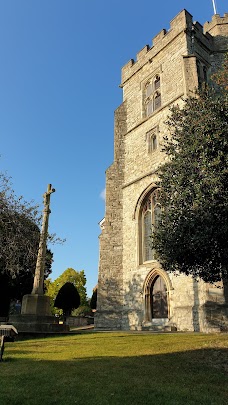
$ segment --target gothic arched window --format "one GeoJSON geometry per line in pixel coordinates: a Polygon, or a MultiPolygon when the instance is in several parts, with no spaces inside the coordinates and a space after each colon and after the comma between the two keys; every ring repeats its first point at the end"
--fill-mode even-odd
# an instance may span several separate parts
{"type": "Polygon", "coordinates": [[[161,94],[160,90],[161,84],[160,77],[161,76],[157,75],[149,80],[148,80],[144,86],[144,105],[145,115],[148,116],[152,114],[155,110],[161,107],[161,94]]]}
{"type": "Polygon", "coordinates": [[[203,83],[205,83],[205,85],[208,81],[207,74],[208,76],[207,68],[201,61],[197,60],[196,63],[197,68],[198,82],[199,88],[201,88],[203,83]]]}
{"type": "Polygon", "coordinates": [[[154,89],[157,90],[160,88],[160,76],[157,75],[155,78],[154,85],[154,89]]]}
{"type": "Polygon", "coordinates": [[[154,96],[154,110],[158,109],[161,105],[161,96],[160,92],[157,91],[154,96]]]}
{"type": "Polygon", "coordinates": [[[158,223],[159,218],[161,211],[161,207],[159,201],[159,193],[160,193],[159,189],[151,191],[144,200],[142,205],[140,225],[140,251],[141,253],[140,262],[143,263],[154,259],[154,250],[152,247],[152,234],[158,223]]]}
{"type": "Polygon", "coordinates": [[[155,152],[158,148],[158,139],[159,131],[158,127],[156,127],[147,132],[146,135],[147,149],[148,153],[150,153],[155,152]]]}

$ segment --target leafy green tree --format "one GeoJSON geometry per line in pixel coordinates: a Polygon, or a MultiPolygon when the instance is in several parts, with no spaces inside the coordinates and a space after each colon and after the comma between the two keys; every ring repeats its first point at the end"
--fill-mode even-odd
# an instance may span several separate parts
{"type": "MultiPolygon", "coordinates": [[[[4,173],[0,173],[0,267],[0,283],[1,287],[0,300],[0,316],[7,316],[8,313],[10,300],[21,300],[23,295],[31,292],[33,283],[33,279],[36,263],[40,232],[39,228],[40,222],[40,217],[37,205],[24,201],[23,197],[17,197],[13,191],[10,179],[4,173]]],[[[52,252],[47,249],[46,270],[46,277],[51,273],[52,252]]]]}
{"type": "Polygon", "coordinates": [[[54,306],[60,309],[62,309],[64,317],[72,315],[71,314],[72,310],[79,307],[80,303],[80,296],[74,284],[70,282],[66,282],[60,289],[56,297],[54,304],[54,306]]]}
{"type": "Polygon", "coordinates": [[[153,235],[153,245],[156,250],[158,258],[166,270],[177,271],[196,277],[200,277],[206,281],[213,282],[223,279],[227,279],[228,259],[228,154],[228,100],[226,90],[227,83],[222,79],[227,77],[227,60],[220,72],[214,76],[218,86],[206,87],[194,97],[189,97],[182,108],[176,106],[171,109],[171,114],[167,122],[172,137],[166,138],[165,151],[169,159],[160,169],[161,201],[163,209],[158,226],[153,235]]]}
{"type": "Polygon", "coordinates": [[[33,261],[36,259],[37,249],[39,241],[39,230],[40,218],[37,206],[27,202],[21,197],[17,198],[12,188],[9,178],[4,174],[0,172],[0,243],[1,247],[0,254],[0,266],[1,272],[7,273],[14,277],[16,275],[27,267],[28,261],[33,261]]]}
{"type": "Polygon", "coordinates": [[[72,316],[79,316],[83,317],[85,316],[92,315],[92,313],[91,309],[89,305],[80,305],[78,308],[73,310],[72,312],[72,316]]]}
{"type": "Polygon", "coordinates": [[[226,53],[222,67],[213,75],[212,76],[212,80],[221,88],[226,91],[228,90],[228,53],[226,53]]]}
{"type": "Polygon", "coordinates": [[[86,277],[84,271],[85,270],[77,271],[72,268],[68,268],[55,280],[48,279],[45,281],[46,293],[51,299],[51,310],[53,314],[57,314],[61,315],[62,311],[59,310],[54,307],[54,302],[59,290],[66,282],[70,282],[71,283],[76,287],[78,292],[80,296],[80,300],[81,306],[87,306],[87,301],[86,286],[85,288],[86,282],[86,277]]]}

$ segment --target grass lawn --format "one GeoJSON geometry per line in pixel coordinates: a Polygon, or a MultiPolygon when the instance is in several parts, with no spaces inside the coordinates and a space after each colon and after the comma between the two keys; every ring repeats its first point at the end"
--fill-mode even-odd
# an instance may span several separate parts
{"type": "Polygon", "coordinates": [[[173,405],[183,404],[228,405],[228,334],[211,335],[201,334],[140,334],[123,332],[109,333],[98,333],[90,332],[82,334],[16,341],[5,345],[4,360],[0,365],[0,405],[47,405],[58,404],[63,405],[76,404],[85,405],[89,404],[106,405],[119,404],[128,405],[164,404],[173,405]]]}

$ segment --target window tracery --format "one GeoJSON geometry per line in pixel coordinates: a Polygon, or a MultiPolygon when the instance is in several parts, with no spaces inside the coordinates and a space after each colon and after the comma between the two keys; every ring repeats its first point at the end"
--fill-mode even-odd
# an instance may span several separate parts
{"type": "Polygon", "coordinates": [[[208,81],[208,70],[205,64],[204,65],[201,61],[197,60],[196,62],[197,66],[197,71],[199,87],[200,88],[202,87],[203,83],[207,83],[208,81]]]}
{"type": "Polygon", "coordinates": [[[153,250],[152,245],[152,235],[158,223],[161,211],[161,207],[159,201],[160,189],[155,189],[147,196],[143,203],[141,213],[141,219],[140,223],[141,228],[140,232],[141,238],[140,242],[141,246],[141,262],[143,263],[149,261],[154,260],[155,256],[154,248],[153,250]]]}
{"type": "Polygon", "coordinates": [[[152,129],[146,133],[147,151],[149,153],[151,153],[157,150],[158,148],[158,142],[159,144],[158,136],[159,132],[158,127],[152,129]]]}
{"type": "Polygon", "coordinates": [[[161,92],[160,90],[161,86],[161,82],[160,77],[161,76],[157,75],[154,77],[147,81],[144,87],[144,100],[145,112],[146,116],[150,116],[154,111],[161,107],[161,92]]]}

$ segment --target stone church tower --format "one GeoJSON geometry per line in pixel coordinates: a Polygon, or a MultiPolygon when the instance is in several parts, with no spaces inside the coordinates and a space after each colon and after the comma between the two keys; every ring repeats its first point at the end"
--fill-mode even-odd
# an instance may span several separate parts
{"type": "Polygon", "coordinates": [[[202,27],[198,22],[193,23],[192,16],[184,9],[171,21],[169,31],[163,30],[153,38],[151,47],[145,46],[137,55],[136,61],[130,60],[122,69],[123,102],[115,112],[114,162],[106,171],[106,205],[105,218],[101,221],[100,250],[97,311],[95,321],[95,329],[126,330],[155,330],[210,331],[223,330],[228,322],[228,305],[224,297],[224,289],[202,282],[196,282],[190,277],[182,275],[176,276],[163,270],[159,263],[154,258],[154,253],[150,246],[150,230],[160,206],[157,201],[158,185],[157,169],[166,158],[162,149],[163,138],[167,130],[164,123],[169,113],[169,107],[176,103],[182,104],[182,99],[196,89],[221,62],[228,47],[228,13],[223,17],[216,15],[202,27]]]}

